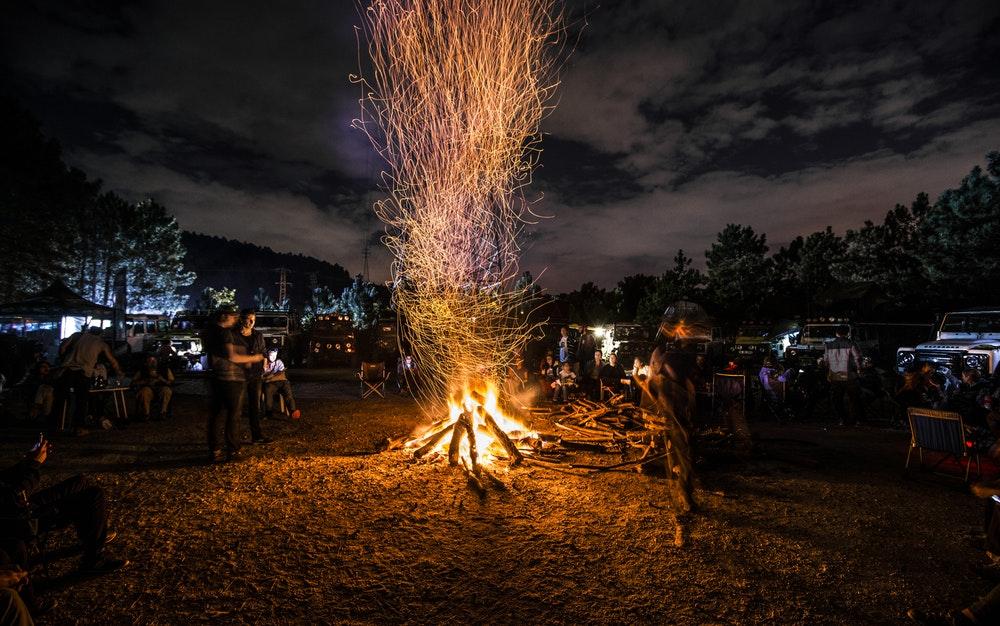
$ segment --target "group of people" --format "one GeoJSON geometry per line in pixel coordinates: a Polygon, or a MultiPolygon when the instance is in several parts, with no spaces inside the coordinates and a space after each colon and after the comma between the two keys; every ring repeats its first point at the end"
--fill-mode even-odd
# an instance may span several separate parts
{"type": "Polygon", "coordinates": [[[556,402],[568,402],[571,396],[580,393],[593,400],[601,400],[605,394],[612,395],[626,393],[630,399],[637,402],[641,393],[637,381],[644,372],[642,362],[637,356],[634,360],[631,369],[626,370],[614,352],[605,360],[602,350],[597,348],[596,339],[586,326],[583,327],[575,351],[571,350],[568,326],[560,329],[561,336],[557,347],[558,363],[553,352],[547,352],[534,373],[541,396],[556,402]]]}
{"type": "Polygon", "coordinates": [[[296,406],[283,362],[278,357],[276,350],[267,350],[262,333],[255,330],[256,314],[251,308],[239,312],[233,307],[224,307],[218,311],[213,322],[203,331],[202,342],[210,368],[209,387],[210,404],[209,409],[208,443],[211,462],[217,463],[240,459],[241,433],[239,424],[245,404],[249,417],[252,444],[263,445],[271,443],[272,439],[264,435],[261,424],[262,408],[266,417],[273,414],[280,399],[293,419],[300,419],[301,413],[296,406]]]}

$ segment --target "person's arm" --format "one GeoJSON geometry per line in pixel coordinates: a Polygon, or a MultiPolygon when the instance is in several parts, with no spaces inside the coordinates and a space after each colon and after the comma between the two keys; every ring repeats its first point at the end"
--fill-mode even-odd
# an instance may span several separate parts
{"type": "Polygon", "coordinates": [[[225,347],[228,360],[234,363],[243,365],[262,362],[266,359],[262,354],[251,355],[244,355],[237,352],[233,343],[226,343],[225,347]]]}
{"type": "Polygon", "coordinates": [[[114,356],[110,348],[105,341],[102,352],[105,357],[109,362],[117,375],[120,379],[123,375],[123,372],[117,360],[114,356]]]}

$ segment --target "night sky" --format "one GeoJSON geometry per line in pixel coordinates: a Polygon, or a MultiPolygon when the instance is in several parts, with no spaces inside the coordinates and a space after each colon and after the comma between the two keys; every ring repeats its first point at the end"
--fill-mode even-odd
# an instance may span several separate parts
{"type": "MultiPolygon", "coordinates": [[[[772,247],[831,224],[838,232],[881,217],[897,202],[909,203],[920,190],[935,196],[1000,146],[1000,1],[852,2],[752,2],[639,0],[571,3],[569,36],[576,46],[564,67],[557,108],[543,123],[545,154],[529,198],[544,194],[535,211],[555,217],[528,228],[522,265],[556,293],[590,280],[610,288],[625,274],[663,272],[678,247],[702,262],[702,252],[726,222],[741,222],[767,234],[772,247]]],[[[358,64],[354,2],[18,2],[4,10],[2,88],[41,120],[45,132],[63,145],[67,160],[131,200],[153,196],[172,210],[183,228],[317,256],[360,272],[362,241],[380,225],[367,213],[379,164],[350,122],[357,114],[360,88],[347,80],[358,64]]],[[[370,267],[373,280],[387,277],[387,256],[377,248],[370,267]]]]}

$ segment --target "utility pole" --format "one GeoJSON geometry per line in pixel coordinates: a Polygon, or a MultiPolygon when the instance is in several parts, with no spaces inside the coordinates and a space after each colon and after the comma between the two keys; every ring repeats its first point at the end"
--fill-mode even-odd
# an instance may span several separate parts
{"type": "Polygon", "coordinates": [[[284,306],[284,303],[287,301],[288,289],[293,283],[288,282],[287,276],[290,271],[288,268],[281,267],[274,270],[279,272],[279,279],[276,284],[278,287],[278,298],[277,302],[278,306],[284,306]]]}

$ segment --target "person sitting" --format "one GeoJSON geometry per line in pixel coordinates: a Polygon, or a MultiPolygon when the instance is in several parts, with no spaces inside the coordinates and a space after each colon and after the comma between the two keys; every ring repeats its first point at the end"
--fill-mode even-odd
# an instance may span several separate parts
{"type": "Polygon", "coordinates": [[[601,367],[599,375],[600,385],[605,388],[609,389],[614,395],[620,394],[630,381],[626,376],[624,369],[618,362],[618,358],[616,353],[612,353],[609,357],[608,362],[601,367]]]}
{"type": "Polygon", "coordinates": [[[277,350],[272,349],[268,351],[263,373],[265,404],[265,414],[268,418],[273,416],[275,399],[279,396],[284,400],[284,404],[292,419],[297,419],[301,418],[301,412],[297,409],[283,362],[279,359],[277,350]]]}
{"type": "Polygon", "coordinates": [[[569,394],[576,390],[577,386],[577,376],[572,370],[571,364],[567,362],[562,363],[558,378],[552,384],[553,393],[552,400],[554,402],[558,401],[567,402],[569,398],[569,394]]]}
{"type": "Polygon", "coordinates": [[[649,373],[649,369],[647,365],[643,365],[640,357],[635,357],[633,361],[633,366],[628,372],[630,377],[629,384],[631,388],[631,401],[637,405],[640,404],[642,396],[642,384],[648,377],[649,373]]]}
{"type": "Polygon", "coordinates": [[[153,401],[157,402],[159,409],[156,419],[161,420],[166,418],[172,396],[172,385],[174,381],[174,374],[166,364],[159,366],[156,356],[149,356],[133,378],[131,385],[136,393],[137,400],[141,410],[141,421],[150,420],[153,401]]]}
{"type": "Polygon", "coordinates": [[[552,387],[552,383],[558,378],[555,360],[551,354],[547,354],[540,364],[538,374],[539,386],[541,387],[543,396],[547,394],[552,387]]]}
{"type": "Polygon", "coordinates": [[[415,383],[418,370],[416,361],[412,355],[407,354],[400,358],[397,365],[396,381],[399,394],[407,393],[411,393],[410,385],[415,383]]]}
{"type": "Polygon", "coordinates": [[[0,527],[0,536],[24,540],[30,537],[18,537],[19,533],[24,534],[24,520],[36,519],[41,532],[73,526],[84,551],[79,567],[81,573],[98,574],[113,571],[129,565],[127,560],[109,558],[103,555],[105,544],[115,535],[108,530],[108,515],[104,490],[88,483],[82,475],[77,475],[45,489],[35,491],[40,481],[40,470],[51,450],[51,444],[42,436],[37,443],[20,462],[0,472],[0,516],[4,520],[0,527]]]}
{"type": "Polygon", "coordinates": [[[29,410],[29,418],[34,420],[40,417],[47,420],[52,412],[54,404],[55,386],[55,378],[49,361],[41,360],[32,367],[19,384],[24,386],[33,401],[29,410]]]}

